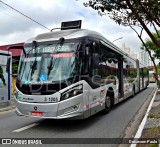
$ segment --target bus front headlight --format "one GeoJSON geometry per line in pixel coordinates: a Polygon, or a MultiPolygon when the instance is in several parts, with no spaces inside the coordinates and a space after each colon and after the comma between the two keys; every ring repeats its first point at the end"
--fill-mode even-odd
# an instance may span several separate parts
{"type": "Polygon", "coordinates": [[[64,100],[65,100],[72,97],[83,93],[83,86],[82,85],[78,85],[78,86],[73,87],[70,89],[66,91],[61,94],[61,101],[64,100]]]}

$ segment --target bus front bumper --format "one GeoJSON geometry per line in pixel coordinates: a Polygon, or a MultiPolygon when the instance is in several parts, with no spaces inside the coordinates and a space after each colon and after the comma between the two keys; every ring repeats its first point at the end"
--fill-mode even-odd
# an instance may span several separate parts
{"type": "Polygon", "coordinates": [[[42,118],[57,119],[83,119],[85,115],[85,118],[90,116],[89,110],[87,110],[83,111],[82,100],[82,95],[80,95],[66,101],[62,101],[57,103],[31,103],[19,101],[16,99],[15,98],[16,111],[17,115],[23,116],[34,117],[42,118]],[[36,115],[37,114],[39,115],[36,115]]]}

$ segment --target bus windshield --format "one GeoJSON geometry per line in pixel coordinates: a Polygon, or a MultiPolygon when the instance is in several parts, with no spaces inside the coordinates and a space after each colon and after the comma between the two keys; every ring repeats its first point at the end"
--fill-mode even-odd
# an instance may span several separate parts
{"type": "Polygon", "coordinates": [[[35,54],[33,50],[29,53],[27,58],[23,56],[22,57],[20,61],[19,72],[19,78],[22,82],[26,83],[37,82],[52,82],[57,81],[66,80],[75,76],[79,75],[81,70],[81,60],[76,50],[77,44],[64,44],[64,48],[59,50],[61,51],[53,51],[54,50],[56,46],[55,45],[47,46],[47,50],[46,51],[46,46],[39,48],[38,53],[35,54]],[[52,49],[53,52],[51,52],[52,49]]]}
{"type": "Polygon", "coordinates": [[[149,77],[152,78],[154,78],[154,74],[153,73],[149,73],[149,77]]]}

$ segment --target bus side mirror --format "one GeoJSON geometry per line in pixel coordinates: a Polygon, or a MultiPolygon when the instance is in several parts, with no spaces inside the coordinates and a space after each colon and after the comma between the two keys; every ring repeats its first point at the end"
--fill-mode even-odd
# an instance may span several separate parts
{"type": "Polygon", "coordinates": [[[10,56],[7,60],[6,71],[8,74],[10,67],[11,57],[10,59],[10,56]]]}
{"type": "Polygon", "coordinates": [[[89,52],[90,48],[89,44],[86,44],[85,47],[84,58],[83,58],[85,62],[84,69],[84,74],[88,74],[89,70],[90,63],[89,59],[90,60],[89,52]]]}
{"type": "Polygon", "coordinates": [[[85,45],[86,54],[88,55],[90,52],[91,54],[94,53],[94,48],[96,44],[95,42],[90,42],[85,45]]]}
{"type": "Polygon", "coordinates": [[[85,49],[85,54],[88,55],[89,55],[89,46],[86,46],[85,49]]]}
{"type": "Polygon", "coordinates": [[[99,66],[100,61],[99,58],[99,54],[97,53],[93,53],[93,66],[94,68],[98,68],[99,66]]]}
{"type": "Polygon", "coordinates": [[[86,44],[85,47],[85,63],[86,61],[84,71],[85,74],[89,73],[89,72],[92,68],[92,57],[93,59],[92,55],[93,49],[92,51],[93,46],[93,42],[90,42],[86,44]]]}

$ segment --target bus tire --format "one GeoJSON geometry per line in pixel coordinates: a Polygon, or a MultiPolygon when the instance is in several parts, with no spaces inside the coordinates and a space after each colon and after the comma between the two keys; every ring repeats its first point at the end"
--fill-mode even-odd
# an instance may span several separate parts
{"type": "Polygon", "coordinates": [[[105,114],[109,113],[109,112],[111,109],[112,101],[110,96],[108,94],[105,98],[105,107],[103,111],[102,109],[103,114],[105,114]]]}

